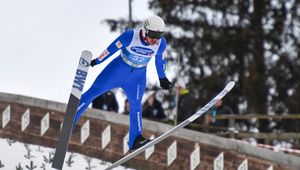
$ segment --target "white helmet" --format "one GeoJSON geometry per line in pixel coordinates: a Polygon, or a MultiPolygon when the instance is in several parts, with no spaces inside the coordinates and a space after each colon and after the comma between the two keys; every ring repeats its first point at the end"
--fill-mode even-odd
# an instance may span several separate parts
{"type": "Polygon", "coordinates": [[[162,38],[163,34],[164,34],[165,24],[161,17],[157,16],[158,15],[153,15],[145,20],[143,28],[143,36],[146,37],[159,39],[162,38]]]}

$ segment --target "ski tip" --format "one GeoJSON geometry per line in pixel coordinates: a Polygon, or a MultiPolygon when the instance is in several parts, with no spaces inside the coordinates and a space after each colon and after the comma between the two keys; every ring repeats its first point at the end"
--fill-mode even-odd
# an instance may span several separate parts
{"type": "Polygon", "coordinates": [[[235,81],[230,81],[226,86],[225,88],[228,90],[231,90],[235,85],[235,81]]]}
{"type": "Polygon", "coordinates": [[[88,50],[84,50],[83,52],[82,50],[82,55],[85,55],[92,56],[92,53],[88,50]]]}

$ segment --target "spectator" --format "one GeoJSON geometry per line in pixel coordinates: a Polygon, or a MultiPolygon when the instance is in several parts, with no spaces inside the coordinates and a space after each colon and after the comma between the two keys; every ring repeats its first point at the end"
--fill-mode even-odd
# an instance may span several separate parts
{"type": "Polygon", "coordinates": [[[192,114],[192,109],[191,107],[193,99],[192,98],[190,94],[188,88],[187,90],[184,82],[179,80],[178,83],[178,98],[177,115],[177,123],[179,123],[185,120],[190,117],[193,113],[192,114]]]}
{"type": "Polygon", "coordinates": [[[205,125],[212,125],[220,127],[228,127],[228,120],[216,120],[216,116],[219,115],[225,114],[228,115],[234,114],[234,113],[231,108],[225,105],[223,105],[223,102],[220,98],[220,101],[219,99],[213,108],[212,108],[210,112],[205,115],[205,125]]]}
{"type": "Polygon", "coordinates": [[[94,99],[94,101],[92,103],[92,108],[100,109],[102,110],[114,112],[118,112],[118,104],[115,97],[114,93],[111,91],[109,91],[101,95],[94,99]]]}
{"type": "Polygon", "coordinates": [[[128,99],[126,99],[124,103],[124,110],[122,114],[129,115],[130,109],[130,105],[128,99]]]}
{"type": "Polygon", "coordinates": [[[155,94],[154,92],[153,94],[149,95],[149,96],[145,102],[143,106],[143,117],[153,118],[158,119],[166,119],[166,116],[162,107],[162,104],[156,99],[155,94]]]}

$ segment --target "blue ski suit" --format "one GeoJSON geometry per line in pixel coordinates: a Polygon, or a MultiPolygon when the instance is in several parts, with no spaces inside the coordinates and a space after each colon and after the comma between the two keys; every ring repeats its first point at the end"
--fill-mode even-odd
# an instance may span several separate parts
{"type": "Polygon", "coordinates": [[[98,76],[92,85],[81,97],[77,112],[75,119],[75,124],[76,124],[80,116],[86,109],[91,102],[98,96],[114,88],[121,87],[124,91],[130,103],[130,113],[129,140],[128,144],[130,149],[132,148],[135,139],[138,135],[142,135],[142,110],[141,101],[145,91],[146,83],[146,67],[151,58],[155,56],[155,62],[157,73],[159,78],[166,78],[164,71],[165,67],[165,62],[163,58],[163,54],[166,48],[166,41],[164,37],[160,39],[156,45],[150,45],[142,40],[141,30],[137,30],[129,29],[121,34],[118,38],[113,41],[106,50],[104,50],[96,60],[97,64],[101,63],[109,57],[119,50],[121,50],[121,54],[111,61],[98,76]]]}

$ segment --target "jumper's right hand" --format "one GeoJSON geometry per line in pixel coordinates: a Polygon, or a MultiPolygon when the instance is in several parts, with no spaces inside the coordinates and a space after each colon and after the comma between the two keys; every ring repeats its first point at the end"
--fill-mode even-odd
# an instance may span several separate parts
{"type": "Polygon", "coordinates": [[[93,66],[97,65],[97,63],[96,59],[93,59],[90,64],[91,67],[95,67],[93,66]]]}

